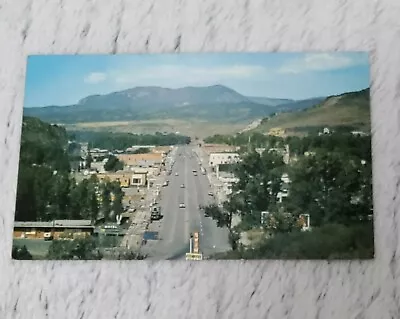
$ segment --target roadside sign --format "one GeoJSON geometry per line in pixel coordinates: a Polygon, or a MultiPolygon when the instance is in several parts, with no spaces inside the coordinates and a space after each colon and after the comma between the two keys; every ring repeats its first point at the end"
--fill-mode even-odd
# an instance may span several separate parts
{"type": "Polygon", "coordinates": [[[199,260],[203,260],[203,255],[199,253],[186,253],[186,260],[191,260],[195,261],[199,260]]]}
{"type": "Polygon", "coordinates": [[[194,240],[193,247],[193,253],[198,254],[199,252],[199,234],[200,233],[196,232],[194,234],[193,242],[194,240]]]}

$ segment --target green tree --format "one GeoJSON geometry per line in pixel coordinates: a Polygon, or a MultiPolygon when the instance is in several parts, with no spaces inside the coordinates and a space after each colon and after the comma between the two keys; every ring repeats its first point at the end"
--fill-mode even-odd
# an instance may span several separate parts
{"type": "Polygon", "coordinates": [[[113,195],[114,193],[114,199],[112,203],[112,210],[114,214],[114,216],[123,214],[124,208],[122,204],[122,201],[124,197],[124,193],[121,188],[118,182],[115,182],[111,184],[113,195]]]}
{"type": "Polygon", "coordinates": [[[71,240],[54,240],[49,248],[48,255],[47,254],[48,259],[61,260],[70,260],[74,259],[85,260],[97,260],[102,259],[102,255],[99,250],[94,239],[90,237],[88,238],[82,238],[71,240]]]}
{"type": "Polygon", "coordinates": [[[100,184],[101,194],[101,211],[106,221],[109,221],[111,216],[110,217],[111,209],[111,193],[110,184],[107,182],[100,184]]]}
{"type": "Polygon", "coordinates": [[[123,162],[119,161],[120,160],[116,157],[112,155],[111,154],[108,158],[108,161],[105,163],[104,168],[107,171],[115,171],[122,170],[124,166],[123,162]]]}
{"type": "Polygon", "coordinates": [[[17,246],[13,246],[12,251],[12,257],[13,259],[22,260],[32,260],[33,258],[31,254],[28,250],[26,246],[25,245],[21,247],[17,246]]]}
{"type": "Polygon", "coordinates": [[[371,213],[369,209],[362,212],[360,208],[370,207],[368,192],[369,188],[367,169],[363,168],[360,159],[335,152],[319,152],[316,156],[304,157],[299,160],[292,168],[290,172],[291,181],[287,206],[288,211],[295,213],[309,213],[311,217],[312,223],[316,226],[333,222],[345,224],[351,223],[359,217],[359,214],[366,216],[371,213]],[[366,190],[363,198],[359,200],[361,190],[364,186],[366,190]]]}

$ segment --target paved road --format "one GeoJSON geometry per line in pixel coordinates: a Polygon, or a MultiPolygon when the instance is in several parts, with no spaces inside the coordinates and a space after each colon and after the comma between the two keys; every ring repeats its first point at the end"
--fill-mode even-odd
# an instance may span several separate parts
{"type": "Polygon", "coordinates": [[[207,194],[211,190],[207,176],[201,174],[197,156],[193,152],[193,146],[186,146],[178,148],[175,163],[172,168],[172,174],[168,176],[169,182],[169,186],[162,188],[160,201],[162,213],[165,217],[160,221],[151,223],[150,230],[159,231],[160,240],[156,241],[149,241],[142,249],[143,252],[149,254],[149,259],[184,259],[185,253],[189,252],[189,243],[190,233],[197,231],[201,237],[199,239],[201,252],[206,256],[218,252],[229,250],[228,231],[226,228],[218,228],[215,222],[210,218],[206,218],[203,213],[199,209],[199,205],[210,203],[214,199],[207,194]],[[184,203],[186,208],[179,208],[179,203],[184,203]],[[194,169],[198,171],[197,177],[192,173],[194,169]],[[183,184],[184,188],[179,187],[183,184]],[[178,172],[178,176],[174,175],[178,172]]]}

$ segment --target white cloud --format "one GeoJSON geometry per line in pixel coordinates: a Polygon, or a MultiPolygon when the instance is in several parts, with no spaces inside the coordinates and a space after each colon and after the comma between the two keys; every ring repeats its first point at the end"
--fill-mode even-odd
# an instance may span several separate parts
{"type": "Polygon", "coordinates": [[[102,82],[106,80],[107,76],[105,73],[99,72],[92,72],[84,78],[84,82],[87,83],[92,84],[96,84],[102,82]]]}
{"type": "Polygon", "coordinates": [[[179,86],[191,85],[214,84],[221,81],[226,80],[242,79],[265,74],[267,70],[263,67],[251,65],[235,65],[227,67],[208,68],[194,67],[182,65],[162,65],[158,66],[135,69],[128,71],[115,70],[113,77],[118,84],[133,84],[140,85],[140,83],[154,83],[155,86],[161,82],[174,83],[179,86]]]}
{"type": "Polygon", "coordinates": [[[363,64],[368,63],[365,58],[367,56],[356,54],[352,54],[352,55],[340,53],[315,53],[311,54],[306,54],[303,58],[291,60],[280,68],[278,71],[280,73],[284,73],[295,74],[312,71],[326,71],[340,69],[363,64]]]}

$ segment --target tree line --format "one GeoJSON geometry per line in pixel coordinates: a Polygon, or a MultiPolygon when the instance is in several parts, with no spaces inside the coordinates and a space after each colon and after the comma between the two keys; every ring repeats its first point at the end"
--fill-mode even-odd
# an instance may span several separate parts
{"type": "Polygon", "coordinates": [[[164,146],[182,144],[189,144],[191,140],[190,137],[171,133],[167,134],[158,133],[152,134],[143,134],[121,133],[104,132],[86,131],[71,131],[69,134],[70,138],[80,142],[88,142],[90,148],[98,148],[112,150],[123,150],[133,146],[134,145],[147,145],[164,146]]]}
{"type": "MultiPolygon", "coordinates": [[[[263,136],[263,143],[246,145],[246,151],[242,156],[242,161],[234,166],[234,171],[239,181],[233,185],[233,191],[221,208],[216,205],[204,207],[206,214],[217,220],[219,226],[227,226],[231,232],[231,240],[233,251],[224,257],[245,258],[349,258],[369,258],[373,257],[372,190],[371,144],[370,136],[355,136],[350,133],[336,132],[329,135],[279,138],[263,136]],[[264,234],[263,239],[250,251],[238,245],[239,233],[262,227],[264,234]],[[312,232],[304,232],[298,218],[304,214],[309,214],[312,228],[312,232]],[[282,153],[268,150],[268,148],[282,148],[288,145],[291,152],[290,163],[284,163],[282,153]],[[233,215],[240,215],[241,221],[237,227],[231,228],[233,215]],[[253,149],[260,146],[267,148],[261,155],[253,149]],[[287,174],[290,182],[286,184],[282,178],[283,174],[287,174]],[[277,196],[287,192],[287,197],[280,201],[277,196]],[[268,212],[262,225],[261,212],[268,212]]],[[[224,137],[224,143],[238,143],[238,140],[228,140],[224,137]]],[[[261,136],[257,134],[252,143],[258,143],[261,136]]],[[[220,138],[212,141],[223,142],[220,138]]]]}
{"type": "Polygon", "coordinates": [[[95,220],[100,216],[109,219],[122,212],[122,201],[123,193],[118,182],[100,182],[94,175],[88,180],[84,180],[78,183],[70,174],[70,165],[68,151],[68,137],[64,128],[45,123],[35,118],[24,117],[23,122],[18,180],[15,221],[49,221],[55,219],[90,219],[95,220]]]}

